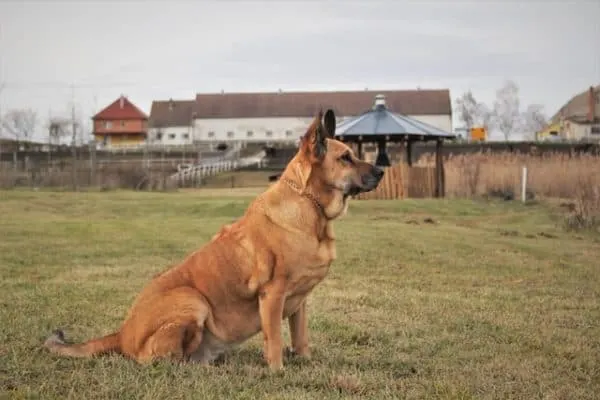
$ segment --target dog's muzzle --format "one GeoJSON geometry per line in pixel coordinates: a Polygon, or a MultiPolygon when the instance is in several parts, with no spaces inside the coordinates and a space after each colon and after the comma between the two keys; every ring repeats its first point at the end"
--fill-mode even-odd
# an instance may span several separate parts
{"type": "Polygon", "coordinates": [[[374,190],[378,185],[384,175],[384,170],[373,165],[368,173],[361,176],[361,186],[353,185],[349,188],[348,193],[349,195],[353,196],[360,193],[367,192],[374,190]]]}

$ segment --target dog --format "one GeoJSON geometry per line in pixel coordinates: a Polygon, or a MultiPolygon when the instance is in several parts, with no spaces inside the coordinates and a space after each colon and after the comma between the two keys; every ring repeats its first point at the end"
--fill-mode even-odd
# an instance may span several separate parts
{"type": "Polygon", "coordinates": [[[271,371],[283,369],[282,321],[287,319],[291,335],[291,353],[301,357],[311,358],[308,337],[307,296],[327,276],[331,263],[337,258],[333,221],[346,214],[349,200],[352,196],[375,189],[383,176],[384,170],[357,158],[350,147],[335,138],[335,111],[320,109],[301,139],[298,150],[277,181],[252,201],[241,218],[225,226],[206,243],[179,263],[154,276],[138,295],[117,332],[78,344],[66,343],[63,332],[57,329],[43,344],[51,353],[73,357],[91,357],[115,352],[143,364],[161,359],[212,364],[229,349],[238,345],[262,331],[263,339],[263,356],[271,371]]]}

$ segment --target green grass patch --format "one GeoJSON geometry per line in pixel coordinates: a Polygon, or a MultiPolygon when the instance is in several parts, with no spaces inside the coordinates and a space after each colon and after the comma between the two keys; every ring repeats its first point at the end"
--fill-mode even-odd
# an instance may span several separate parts
{"type": "Polygon", "coordinates": [[[565,232],[553,207],[542,204],[524,206],[515,202],[441,200],[353,201],[347,217],[335,223],[338,240],[338,258],[325,281],[316,288],[309,301],[310,338],[314,356],[312,361],[287,360],[284,373],[270,374],[261,356],[262,339],[259,335],[229,354],[223,366],[209,367],[163,363],[143,367],[118,356],[86,360],[57,358],[40,347],[44,339],[56,327],[64,328],[70,339],[81,340],[113,331],[119,324],[136,294],[155,273],[178,261],[210,239],[220,226],[240,216],[255,193],[249,190],[198,190],[169,193],[115,192],[64,193],[18,190],[0,193],[0,398],[89,399],[339,399],[343,398],[476,399],[520,398],[527,399],[593,399],[600,390],[600,241],[597,235],[565,232]]]}

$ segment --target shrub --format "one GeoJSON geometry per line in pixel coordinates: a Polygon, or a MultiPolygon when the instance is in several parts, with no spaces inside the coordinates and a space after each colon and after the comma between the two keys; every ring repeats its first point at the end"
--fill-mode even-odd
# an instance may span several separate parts
{"type": "Polygon", "coordinates": [[[577,180],[573,206],[571,207],[571,211],[567,217],[565,222],[568,229],[575,230],[599,230],[600,226],[600,173],[593,175],[583,175],[577,180]]]}

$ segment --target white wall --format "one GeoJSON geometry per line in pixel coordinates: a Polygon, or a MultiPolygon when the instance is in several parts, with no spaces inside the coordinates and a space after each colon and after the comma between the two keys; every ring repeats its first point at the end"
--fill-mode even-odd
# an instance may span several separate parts
{"type": "MultiPolygon", "coordinates": [[[[219,119],[194,119],[194,134],[195,140],[204,142],[253,141],[268,142],[287,141],[294,142],[305,133],[313,118],[281,117],[283,118],[241,118],[219,119]],[[247,135],[250,130],[252,132],[251,136],[247,135]]],[[[450,115],[416,115],[411,117],[452,133],[452,121],[450,115]]],[[[338,117],[338,124],[344,120],[351,117],[338,117]]]]}
{"type": "Polygon", "coordinates": [[[453,133],[452,124],[452,119],[450,115],[409,115],[409,117],[434,126],[445,131],[449,133],[453,133]]]}
{"type": "Polygon", "coordinates": [[[192,144],[194,139],[192,127],[188,126],[175,126],[177,127],[150,128],[148,132],[148,141],[150,144],[163,145],[185,145],[192,144]],[[158,133],[161,133],[161,139],[157,137],[158,133]]]}
{"type": "Polygon", "coordinates": [[[313,118],[242,118],[220,119],[196,119],[194,122],[194,130],[196,139],[202,141],[226,142],[231,141],[288,141],[293,142],[304,133],[311,122],[313,118]],[[247,132],[252,132],[251,137],[247,132]],[[268,131],[271,132],[269,136],[268,131]]]}
{"type": "Polygon", "coordinates": [[[565,132],[565,136],[568,140],[572,140],[576,141],[584,139],[590,139],[595,141],[600,139],[600,134],[592,133],[592,126],[596,126],[596,129],[600,128],[600,125],[584,124],[579,124],[575,122],[571,121],[565,121],[564,126],[565,132]]]}

